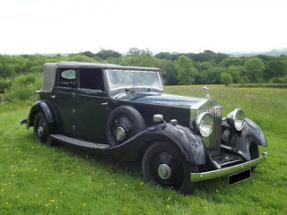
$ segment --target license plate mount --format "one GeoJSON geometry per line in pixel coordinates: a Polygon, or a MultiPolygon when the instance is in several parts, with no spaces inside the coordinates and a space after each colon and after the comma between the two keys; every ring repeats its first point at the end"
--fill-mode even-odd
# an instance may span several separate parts
{"type": "Polygon", "coordinates": [[[251,178],[251,169],[247,169],[247,170],[242,171],[228,176],[228,183],[229,185],[233,185],[249,179],[251,178]]]}

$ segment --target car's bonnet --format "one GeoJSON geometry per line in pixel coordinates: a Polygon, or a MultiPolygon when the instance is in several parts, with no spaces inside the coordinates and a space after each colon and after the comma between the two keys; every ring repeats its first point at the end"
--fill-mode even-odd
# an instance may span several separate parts
{"type": "Polygon", "coordinates": [[[207,103],[208,103],[209,99],[201,98],[190,97],[174,95],[158,93],[132,93],[130,94],[126,94],[122,95],[117,98],[119,100],[126,101],[143,103],[148,104],[154,104],[166,106],[173,106],[187,108],[191,108],[196,109],[207,103]]]}

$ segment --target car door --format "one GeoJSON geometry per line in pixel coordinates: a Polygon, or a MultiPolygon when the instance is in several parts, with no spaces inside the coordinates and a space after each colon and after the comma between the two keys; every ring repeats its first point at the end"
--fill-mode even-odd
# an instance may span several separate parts
{"type": "Polygon", "coordinates": [[[75,94],[77,85],[77,70],[73,69],[58,69],[57,74],[57,79],[56,84],[53,91],[51,95],[51,100],[57,115],[58,121],[59,132],[63,134],[71,137],[75,137],[75,120],[76,122],[75,114],[76,98],[75,94]]]}
{"type": "Polygon", "coordinates": [[[78,138],[88,141],[94,142],[105,143],[106,141],[106,126],[107,118],[110,112],[109,107],[109,98],[106,93],[105,90],[102,73],[101,69],[80,68],[79,71],[79,85],[76,91],[76,117],[76,129],[78,138]]]}

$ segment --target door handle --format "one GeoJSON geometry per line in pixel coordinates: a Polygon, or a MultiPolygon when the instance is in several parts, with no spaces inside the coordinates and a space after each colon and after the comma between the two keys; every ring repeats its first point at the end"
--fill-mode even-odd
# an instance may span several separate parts
{"type": "Polygon", "coordinates": [[[103,106],[107,106],[108,104],[108,102],[104,102],[100,104],[103,106]]]}
{"type": "Polygon", "coordinates": [[[57,97],[55,95],[51,95],[51,99],[52,97],[53,99],[57,97]]]}

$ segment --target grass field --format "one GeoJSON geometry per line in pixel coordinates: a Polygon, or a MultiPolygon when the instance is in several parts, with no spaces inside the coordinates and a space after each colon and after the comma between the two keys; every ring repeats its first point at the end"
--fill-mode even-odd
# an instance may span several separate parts
{"type": "MultiPolygon", "coordinates": [[[[247,117],[255,121],[262,129],[268,141],[268,148],[260,148],[261,152],[267,151],[269,155],[267,161],[256,169],[252,176],[252,179],[233,186],[228,186],[226,178],[217,179],[200,183],[192,196],[183,196],[171,190],[167,190],[146,184],[143,180],[140,164],[120,162],[111,158],[95,156],[91,154],[87,154],[71,147],[61,146],[52,148],[37,144],[33,138],[32,129],[28,130],[23,126],[19,126],[19,120],[27,117],[30,107],[26,105],[13,111],[13,105],[9,107],[0,106],[0,153],[0,214],[111,214],[287,214],[287,134],[287,89],[227,88],[220,86],[210,86],[210,96],[222,104],[224,108],[224,116],[236,107],[240,107],[244,110],[247,117]]],[[[167,93],[200,97],[204,97],[205,93],[199,86],[179,86],[177,87],[166,87],[167,93]]]]}

